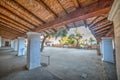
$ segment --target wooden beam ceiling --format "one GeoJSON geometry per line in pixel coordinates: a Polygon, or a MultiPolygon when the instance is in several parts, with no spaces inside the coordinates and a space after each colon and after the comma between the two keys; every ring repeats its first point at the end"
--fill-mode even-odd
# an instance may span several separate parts
{"type": "Polygon", "coordinates": [[[105,2],[104,0],[101,0],[101,2],[99,4],[104,6],[98,6],[98,3],[96,3],[92,5],[90,5],[86,7],[82,8],[78,8],[76,11],[72,12],[65,16],[61,18],[57,18],[56,20],[49,23],[45,24],[38,28],[37,27],[35,31],[39,32],[45,30],[49,28],[57,27],[63,25],[73,22],[80,20],[89,18],[94,16],[98,16],[102,14],[107,13],[109,12],[112,4],[111,5],[112,0],[108,2],[105,2]]]}
{"type": "MultiPolygon", "coordinates": [[[[11,0],[5,1],[7,0],[1,0],[0,3],[0,30],[2,31],[1,35],[3,36],[4,35],[5,37],[14,38],[21,35],[21,36],[23,35],[24,36],[26,32],[31,31],[41,32],[45,32],[47,34],[51,33],[56,31],[55,28],[72,23],[82,20],[84,20],[84,24],[87,25],[87,23],[85,19],[90,18],[96,16],[97,16],[89,25],[89,26],[93,26],[93,28],[91,27],[90,29],[94,35],[95,37],[96,35],[94,31],[100,32],[104,29],[101,28],[107,29],[107,24],[106,26],[104,25],[106,18],[106,17],[103,19],[99,21],[97,21],[100,16],[100,15],[108,13],[110,11],[113,1],[114,0],[104,0],[98,1],[96,0],[96,2],[92,1],[95,3],[89,5],[83,6],[82,5],[84,5],[84,2],[81,6],[81,2],[82,1],[76,0],[65,1],[55,0],[57,1],[56,4],[59,5],[60,8],[57,8],[62,10],[64,11],[56,12],[56,7],[54,10],[53,8],[54,4],[53,6],[49,5],[48,0],[48,2],[43,0],[36,0],[31,3],[33,5],[27,5],[27,1],[24,5],[24,0],[21,1],[17,0],[11,0]],[[41,10],[44,11],[44,9],[47,16],[46,16],[43,14],[42,14],[41,10]],[[36,9],[31,7],[35,5],[37,12],[31,10],[36,9]],[[69,1],[70,3],[68,4],[72,6],[69,7],[66,7],[66,6],[69,1]],[[2,33],[6,31],[8,33],[2,33]],[[9,37],[9,34],[13,35],[9,37]],[[60,16],[60,12],[62,15],[63,16],[60,16]],[[73,10],[71,9],[77,9],[75,10],[71,11],[73,10]],[[67,14],[67,15],[62,14],[65,13],[67,14]],[[102,24],[103,26],[100,25],[102,24]],[[37,4],[37,8],[36,6],[37,4]],[[46,17],[48,18],[45,18],[46,17]],[[50,20],[52,21],[49,21],[50,20]]],[[[30,2],[32,2],[33,1],[27,0],[30,2]]]]}

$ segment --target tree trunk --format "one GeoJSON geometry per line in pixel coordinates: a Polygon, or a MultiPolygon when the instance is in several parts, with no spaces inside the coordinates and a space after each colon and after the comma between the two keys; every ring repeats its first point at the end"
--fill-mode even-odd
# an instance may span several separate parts
{"type": "Polygon", "coordinates": [[[79,48],[79,40],[75,40],[77,41],[76,48],[79,48]]]}
{"type": "Polygon", "coordinates": [[[44,38],[41,44],[40,52],[41,51],[42,52],[44,48],[44,43],[46,39],[49,35],[45,35],[47,36],[44,36],[44,38]]]}

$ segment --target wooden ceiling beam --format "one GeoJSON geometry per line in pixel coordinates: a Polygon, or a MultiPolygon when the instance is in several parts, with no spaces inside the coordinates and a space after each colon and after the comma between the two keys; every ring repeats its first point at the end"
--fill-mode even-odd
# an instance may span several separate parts
{"type": "Polygon", "coordinates": [[[114,30],[113,25],[110,30],[107,32],[106,36],[111,36],[112,33],[114,36],[114,30]]]}
{"type": "Polygon", "coordinates": [[[107,17],[106,17],[101,20],[97,21],[97,22],[90,25],[88,26],[91,28],[96,25],[107,20],[107,17]]]}
{"type": "Polygon", "coordinates": [[[58,17],[58,15],[51,9],[50,8],[47,4],[46,6],[46,3],[42,0],[35,0],[47,10],[51,13],[56,17],[58,17]]]}
{"type": "Polygon", "coordinates": [[[104,27],[113,25],[114,24],[110,22],[105,24],[95,27],[97,28],[92,28],[94,31],[99,29],[104,28],[104,27]]]}
{"type": "Polygon", "coordinates": [[[1,37],[12,40],[14,38],[7,35],[0,34],[1,37]]]}
{"type": "Polygon", "coordinates": [[[6,20],[2,18],[0,18],[0,21],[4,23],[6,23],[15,27],[26,31],[32,30],[27,28],[26,28],[22,26],[20,26],[10,21],[6,20]]]}
{"type": "Polygon", "coordinates": [[[0,27],[0,30],[11,33],[12,34],[14,34],[18,36],[21,34],[16,33],[16,32],[8,30],[4,28],[0,27]]]}
{"type": "Polygon", "coordinates": [[[3,6],[8,9],[12,11],[14,13],[19,15],[23,18],[30,22],[31,23],[35,26],[38,27],[35,25],[40,23],[40,21],[38,21],[32,16],[19,6],[18,6],[14,3],[15,2],[11,0],[5,1],[7,0],[2,0],[1,2],[1,6],[3,6]]]}
{"type": "Polygon", "coordinates": [[[105,30],[101,32],[96,34],[96,36],[105,35],[108,31],[109,30],[105,30]]]}
{"type": "Polygon", "coordinates": [[[95,30],[95,32],[94,30],[95,34],[103,31],[107,29],[110,29],[110,26],[106,26],[108,27],[105,27],[101,29],[95,30]]]}
{"type": "Polygon", "coordinates": [[[53,28],[51,29],[55,32],[57,32],[57,30],[53,28]]]}
{"type": "Polygon", "coordinates": [[[7,32],[11,32],[17,35],[23,34],[14,30],[0,25],[0,29],[7,31],[7,32]]]}
{"type": "Polygon", "coordinates": [[[65,8],[64,8],[59,0],[57,0],[57,1],[66,14],[68,14],[68,13],[65,8]]]}
{"type": "Polygon", "coordinates": [[[26,32],[26,31],[20,28],[17,28],[13,25],[7,24],[9,23],[1,22],[0,20],[0,25],[5,26],[9,28],[11,28],[19,32],[26,32]]]}
{"type": "Polygon", "coordinates": [[[0,29],[0,33],[4,35],[7,35],[11,37],[16,37],[19,36],[10,32],[6,32],[6,31],[0,29]]]}
{"type": "Polygon", "coordinates": [[[35,13],[33,13],[20,4],[16,1],[14,0],[13,0],[13,4],[14,3],[18,6],[26,11],[26,12],[35,17],[35,18],[43,23],[45,23],[45,21],[44,21],[35,15],[33,14],[35,13]]]}
{"type": "Polygon", "coordinates": [[[75,7],[80,8],[78,7],[82,7],[81,6],[78,0],[72,0],[73,4],[74,2],[75,7]]]}
{"type": "Polygon", "coordinates": [[[36,28],[36,26],[33,25],[31,22],[27,21],[27,20],[14,13],[8,9],[0,5],[0,9],[2,14],[7,14],[8,17],[12,17],[10,15],[14,16],[15,18],[14,19],[17,19],[18,21],[22,23],[23,22],[24,23],[29,26],[28,28],[36,28]],[[10,14],[8,15],[8,14],[10,14]],[[6,13],[5,13],[6,12],[6,13]],[[19,20],[20,20],[20,21],[19,20]],[[22,22],[21,21],[22,21],[22,22]]]}
{"type": "Polygon", "coordinates": [[[83,8],[81,8],[75,9],[77,10],[70,13],[63,17],[59,18],[58,18],[55,20],[49,23],[47,23],[38,28],[35,29],[35,31],[39,32],[45,30],[49,28],[53,28],[56,27],[70,23],[81,20],[96,16],[98,16],[102,14],[108,13],[110,11],[112,4],[111,2],[113,2],[113,0],[106,1],[102,0],[100,1],[100,5],[101,5],[103,6],[98,6],[98,3],[95,3],[91,5],[87,6],[83,8]]]}
{"type": "Polygon", "coordinates": [[[98,16],[89,24],[88,25],[88,26],[92,25],[100,16],[98,16]]]}
{"type": "MultiPolygon", "coordinates": [[[[0,15],[1,19],[8,20],[6,21],[11,22],[17,25],[22,26],[23,26],[29,29],[29,30],[33,30],[30,28],[29,28],[25,25],[21,23],[20,22],[10,18],[5,15],[0,13],[0,15]]],[[[22,28],[23,28],[24,27],[22,27],[22,28]]]]}

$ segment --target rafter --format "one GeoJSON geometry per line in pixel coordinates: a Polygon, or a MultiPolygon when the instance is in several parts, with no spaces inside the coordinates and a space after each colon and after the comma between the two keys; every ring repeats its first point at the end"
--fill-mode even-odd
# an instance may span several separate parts
{"type": "Polygon", "coordinates": [[[22,18],[18,15],[14,13],[6,8],[0,5],[0,10],[4,12],[1,12],[2,14],[10,14],[6,16],[12,17],[9,15],[15,16],[13,17],[18,18],[16,19],[22,21],[21,24],[22,22],[28,25],[30,29],[31,28],[35,28],[35,26],[30,22],[22,18]],[[5,12],[6,12],[7,13],[5,13],[5,12]]]}
{"type": "Polygon", "coordinates": [[[37,20],[32,16],[20,7],[15,4],[14,3],[12,0],[7,1],[3,0],[3,2],[2,0],[0,5],[5,7],[6,8],[10,10],[14,13],[19,15],[23,18],[30,22],[35,26],[37,27],[38,24],[42,24],[43,23],[37,20]],[[18,10],[18,8],[19,8],[19,9],[18,10]],[[36,24],[37,24],[37,25],[36,26],[36,24]]]}
{"type": "Polygon", "coordinates": [[[12,0],[12,2],[11,0],[12,4],[20,8],[22,9],[20,10],[27,12],[25,13],[30,15],[39,21],[43,23],[46,23],[41,19],[39,18],[30,11],[17,2],[18,1],[12,0]]]}
{"type": "Polygon", "coordinates": [[[101,29],[96,30],[93,32],[97,33],[101,32],[107,29],[110,29],[110,26],[106,26],[108,27],[105,27],[101,29]]]}
{"type": "Polygon", "coordinates": [[[1,22],[6,23],[13,26],[17,28],[22,29],[27,31],[31,29],[21,26],[20,26],[14,23],[9,21],[2,18],[0,18],[0,20],[1,22]]]}
{"type": "Polygon", "coordinates": [[[40,0],[35,0],[47,10],[51,13],[56,17],[58,17],[58,16],[53,10],[52,11],[48,5],[46,5],[46,3],[44,1],[40,0]]]}
{"type": "Polygon", "coordinates": [[[7,23],[5,23],[0,21],[0,25],[5,26],[9,28],[13,29],[19,32],[26,32],[26,31],[20,28],[16,28],[16,27],[7,23]]]}
{"type": "Polygon", "coordinates": [[[81,6],[78,0],[72,0],[76,8],[77,7],[78,9],[78,7],[82,7],[81,6]]]}
{"type": "Polygon", "coordinates": [[[88,26],[92,25],[100,16],[98,16],[89,24],[88,25],[88,26]]]}
{"type": "Polygon", "coordinates": [[[5,15],[0,13],[1,20],[2,19],[7,20],[9,23],[9,21],[17,25],[22,26],[22,28],[25,27],[29,29],[29,30],[33,30],[30,28],[29,28],[25,25],[20,23],[20,22],[10,18],[5,15]]]}
{"type": "Polygon", "coordinates": [[[100,5],[104,5],[102,6],[98,6],[98,3],[93,4],[85,7],[84,8],[80,8],[76,9],[76,11],[70,13],[64,17],[58,18],[55,20],[49,23],[47,23],[38,28],[37,27],[35,31],[39,32],[49,28],[57,27],[63,25],[73,22],[78,21],[80,20],[89,18],[94,16],[98,16],[102,14],[108,13],[110,11],[112,3],[111,5],[111,2],[113,2],[113,0],[109,0],[109,2],[106,1],[105,3],[104,0],[101,0],[100,5]]]}
{"type": "Polygon", "coordinates": [[[114,35],[114,30],[113,25],[110,30],[107,32],[106,36],[113,36],[111,34],[113,33],[114,35]]]}
{"type": "Polygon", "coordinates": [[[8,33],[9,31],[14,33],[18,35],[21,34],[22,34],[22,33],[10,28],[0,25],[0,29],[6,30],[8,33]]]}
{"type": "Polygon", "coordinates": [[[57,1],[66,14],[68,14],[68,13],[62,5],[60,1],[58,0],[57,1]]]}
{"type": "Polygon", "coordinates": [[[109,30],[105,30],[101,32],[96,34],[96,36],[102,37],[101,36],[101,35],[105,35],[108,31],[109,30]]]}
{"type": "Polygon", "coordinates": [[[110,22],[105,24],[95,27],[97,28],[92,28],[93,30],[97,30],[103,28],[107,26],[111,26],[113,23],[110,22]]]}
{"type": "Polygon", "coordinates": [[[88,26],[91,28],[96,25],[107,20],[107,17],[106,17],[101,20],[97,21],[97,22],[90,25],[88,26]]]}
{"type": "Polygon", "coordinates": [[[11,33],[11,34],[15,34],[15,35],[19,36],[20,34],[13,31],[8,30],[4,28],[3,29],[0,25],[0,30],[11,33]]]}

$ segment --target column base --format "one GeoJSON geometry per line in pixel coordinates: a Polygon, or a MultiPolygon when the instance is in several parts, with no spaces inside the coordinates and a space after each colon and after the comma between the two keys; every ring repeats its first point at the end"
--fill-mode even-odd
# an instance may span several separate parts
{"type": "Polygon", "coordinates": [[[28,70],[34,69],[40,67],[42,66],[40,65],[32,67],[30,67],[27,65],[24,67],[28,70]]]}
{"type": "Polygon", "coordinates": [[[113,63],[114,65],[114,61],[109,61],[102,58],[102,61],[105,62],[113,63]]]}

